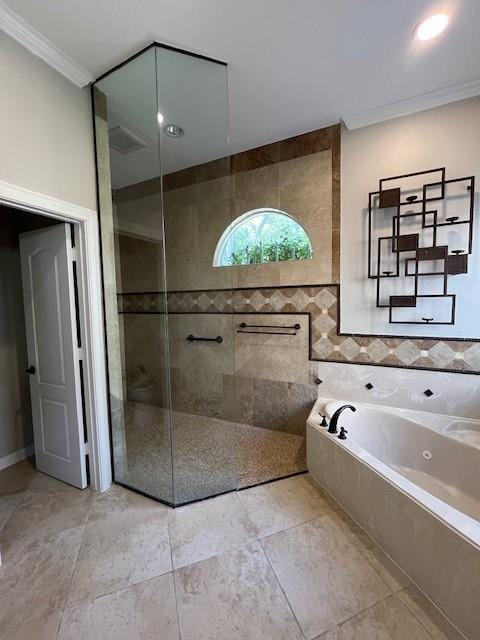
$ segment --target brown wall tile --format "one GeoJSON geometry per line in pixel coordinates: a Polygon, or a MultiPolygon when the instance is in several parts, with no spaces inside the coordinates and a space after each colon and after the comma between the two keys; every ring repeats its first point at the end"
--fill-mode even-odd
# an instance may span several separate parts
{"type": "Polygon", "coordinates": [[[231,170],[234,174],[259,168],[277,163],[279,160],[279,143],[273,143],[233,155],[231,158],[231,170]]]}
{"type": "Polygon", "coordinates": [[[331,148],[332,144],[332,135],[333,131],[337,125],[321,129],[286,139],[279,142],[279,158],[280,162],[326,150],[331,148]]]}

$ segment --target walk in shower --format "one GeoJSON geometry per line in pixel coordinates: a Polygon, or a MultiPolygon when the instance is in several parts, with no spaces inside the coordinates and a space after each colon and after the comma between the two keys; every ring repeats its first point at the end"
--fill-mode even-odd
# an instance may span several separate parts
{"type": "MultiPolygon", "coordinates": [[[[257,413],[263,401],[261,390],[254,389],[250,378],[240,375],[235,352],[239,329],[238,273],[234,268],[214,264],[219,240],[238,215],[232,196],[234,185],[229,147],[227,79],[226,64],[159,45],[153,45],[98,80],[93,87],[96,144],[114,472],[115,481],[160,500],[178,505],[305,470],[304,423],[296,433],[286,429],[264,428],[253,419],[252,398],[256,392],[257,413]]],[[[286,330],[295,336],[298,327],[307,335],[306,317],[301,316],[286,330]]],[[[245,348],[255,349],[256,337],[244,332],[245,348]]],[[[270,324],[282,329],[286,322],[273,315],[270,324]]],[[[241,320],[248,325],[255,316],[242,315],[241,320]]],[[[269,402],[276,396],[271,388],[269,402]]]]}

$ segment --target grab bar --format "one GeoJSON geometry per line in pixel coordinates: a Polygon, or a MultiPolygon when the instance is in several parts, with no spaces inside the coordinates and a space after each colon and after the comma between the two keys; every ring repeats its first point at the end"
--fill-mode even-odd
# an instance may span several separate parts
{"type": "Polygon", "coordinates": [[[197,337],[192,334],[189,334],[186,339],[191,342],[196,341],[205,341],[221,343],[223,342],[223,338],[220,336],[213,338],[197,337]]]}
{"type": "Polygon", "coordinates": [[[298,323],[292,326],[266,325],[250,325],[243,322],[239,325],[240,329],[237,330],[237,333],[261,334],[274,335],[296,335],[296,333],[302,326],[298,323]],[[255,329],[278,329],[278,331],[260,331],[255,329]],[[295,333],[292,333],[293,330],[295,333]]]}

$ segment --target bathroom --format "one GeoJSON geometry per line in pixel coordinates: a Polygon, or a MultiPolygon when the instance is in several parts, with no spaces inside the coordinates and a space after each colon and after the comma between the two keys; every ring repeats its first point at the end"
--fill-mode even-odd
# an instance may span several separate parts
{"type": "MultiPolygon", "coordinates": [[[[477,640],[480,636],[480,304],[480,125],[480,85],[458,74],[447,89],[438,81],[404,90],[376,104],[344,99],[341,112],[334,105],[344,94],[329,72],[332,97],[314,88],[323,110],[293,113],[280,70],[273,65],[277,113],[262,110],[262,97],[255,94],[255,110],[247,111],[240,70],[222,47],[176,46],[176,39],[150,37],[124,55],[117,52],[86,84],[95,203],[90,246],[80,230],[90,214],[71,208],[69,223],[80,229],[74,243],[77,328],[82,360],[79,385],[82,485],[42,468],[40,445],[30,428],[24,454],[0,457],[0,601],[8,604],[0,615],[0,639],[21,640],[40,629],[41,640],[95,638],[202,640],[477,640]],[[49,565],[49,587],[39,572],[45,554],[58,554],[49,565]],[[45,589],[44,596],[24,579],[29,570],[45,589]],[[24,621],[21,617],[29,600],[39,597],[24,621]],[[35,450],[36,463],[24,460],[35,450]]],[[[409,64],[425,55],[458,35],[452,15],[444,33],[420,46],[422,24],[409,30],[409,64]]],[[[35,210],[0,193],[0,204],[41,214],[51,206],[46,199],[35,210]]],[[[300,82],[296,89],[307,103],[309,90],[300,82]]],[[[61,199],[47,215],[60,218],[61,199]]]]}
{"type": "MultiPolygon", "coordinates": [[[[231,155],[228,151],[227,66],[154,45],[95,84],[97,151],[111,160],[112,197],[102,222],[103,241],[114,255],[103,254],[104,265],[115,282],[117,296],[106,309],[116,327],[109,348],[116,388],[111,390],[115,482],[175,506],[307,472],[349,512],[452,619],[472,616],[478,560],[478,497],[475,465],[480,425],[478,377],[480,353],[473,311],[479,303],[468,295],[480,275],[480,266],[473,256],[466,269],[443,268],[440,258],[430,255],[418,261],[414,305],[389,303],[412,291],[412,279],[386,280],[406,269],[417,247],[446,246],[453,258],[473,249],[479,221],[474,217],[474,176],[478,163],[478,131],[471,135],[480,106],[478,97],[366,127],[338,124],[231,155]],[[423,439],[406,429],[386,433],[383,450],[375,436],[368,438],[402,477],[454,507],[447,527],[456,522],[455,507],[464,523],[451,545],[470,535],[470,572],[464,574],[464,588],[445,589],[448,573],[422,575],[419,555],[428,556],[415,542],[415,525],[408,545],[417,550],[408,559],[394,547],[392,531],[380,532],[368,509],[356,507],[364,492],[352,471],[323,442],[327,421],[342,404],[360,403],[363,418],[342,412],[340,439],[354,441],[363,421],[376,422],[369,406],[395,407],[400,415],[420,410],[427,435],[423,439]],[[134,113],[138,102],[150,105],[151,139],[158,128],[158,155],[154,158],[148,146],[131,154],[116,147],[111,135],[135,136],[134,113]],[[374,203],[376,191],[400,190],[405,228],[418,244],[395,250],[390,234],[394,205],[374,203]],[[428,432],[437,414],[456,417],[460,431],[442,431],[438,453],[431,454],[428,432]],[[407,437],[424,441],[425,451],[414,445],[401,455],[407,437]],[[283,216],[287,231],[275,236],[275,221],[283,216]],[[110,149],[100,147],[107,127],[110,133],[110,149]],[[439,455],[455,467],[443,474],[439,455]],[[289,236],[298,244],[280,250],[289,236]],[[276,255],[269,254],[269,242],[275,243],[276,255]],[[399,469],[393,451],[404,461],[399,469]],[[420,452],[427,464],[415,462],[420,452]],[[437,488],[445,474],[444,490],[437,488]]],[[[422,564],[434,567],[448,551],[444,547],[422,564]]],[[[437,534],[433,525],[424,537],[428,550],[437,534]]]]}

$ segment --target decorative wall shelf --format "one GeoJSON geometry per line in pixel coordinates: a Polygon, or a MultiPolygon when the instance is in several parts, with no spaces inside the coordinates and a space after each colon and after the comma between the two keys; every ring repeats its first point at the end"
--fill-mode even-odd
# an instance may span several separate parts
{"type": "Polygon", "coordinates": [[[378,191],[369,193],[368,219],[368,278],[376,280],[376,307],[388,309],[390,324],[401,324],[453,325],[455,321],[456,295],[448,292],[448,280],[450,276],[468,273],[468,256],[472,254],[475,176],[446,179],[445,167],[380,179],[378,191]]]}

